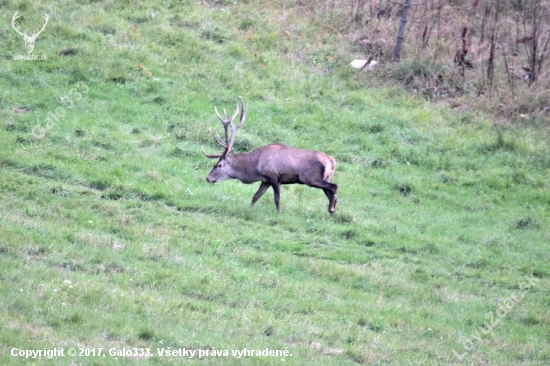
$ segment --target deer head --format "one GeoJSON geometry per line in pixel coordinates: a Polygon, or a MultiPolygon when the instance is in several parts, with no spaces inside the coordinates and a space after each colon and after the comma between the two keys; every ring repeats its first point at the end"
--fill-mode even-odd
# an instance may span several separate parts
{"type": "Polygon", "coordinates": [[[18,30],[15,24],[15,21],[20,17],[18,11],[16,11],[12,18],[12,19],[11,23],[13,28],[18,34],[22,36],[26,44],[26,49],[28,54],[32,53],[35,45],[36,40],[38,36],[45,28],[48,22],[49,18],[50,17],[46,14],[44,15],[45,21],[44,25],[40,31],[36,31],[30,36],[26,35],[26,29],[24,33],[18,30]]]}
{"type": "Polygon", "coordinates": [[[224,151],[220,154],[208,154],[202,149],[206,157],[213,159],[219,159],[209,175],[206,179],[208,183],[215,183],[215,182],[234,178],[234,174],[239,172],[232,167],[234,154],[232,150],[235,138],[236,131],[241,127],[245,119],[247,111],[243,98],[241,96],[241,106],[242,110],[239,124],[235,126],[232,122],[239,112],[239,106],[237,101],[237,106],[233,116],[229,118],[224,108],[225,117],[220,116],[215,106],[215,112],[222,123],[225,131],[225,141],[222,140],[219,135],[215,134],[211,129],[210,132],[218,144],[224,148],[224,151]],[[230,137],[228,131],[229,125],[231,128],[231,135],[230,137]]]}

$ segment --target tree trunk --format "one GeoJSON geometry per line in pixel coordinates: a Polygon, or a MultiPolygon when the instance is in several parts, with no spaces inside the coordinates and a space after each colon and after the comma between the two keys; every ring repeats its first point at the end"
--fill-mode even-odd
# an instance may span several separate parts
{"type": "Polygon", "coordinates": [[[394,49],[392,61],[396,62],[400,60],[400,54],[402,45],[404,38],[405,26],[407,22],[407,12],[410,5],[410,0],[404,0],[403,5],[402,15],[396,41],[396,45],[394,49]]]}
{"type": "Polygon", "coordinates": [[[539,1],[535,1],[533,5],[533,14],[532,39],[532,44],[530,57],[529,61],[530,67],[528,78],[529,85],[533,85],[537,80],[537,57],[539,53],[538,47],[539,45],[539,20],[538,15],[539,5],[540,5],[539,1]]]}

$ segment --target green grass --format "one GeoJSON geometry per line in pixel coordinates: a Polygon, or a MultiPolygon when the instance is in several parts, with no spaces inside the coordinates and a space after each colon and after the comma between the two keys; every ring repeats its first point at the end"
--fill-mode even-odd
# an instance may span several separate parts
{"type": "MultiPolygon", "coordinates": [[[[1,26],[0,105],[0,364],[27,364],[23,358],[11,356],[11,349],[102,348],[106,357],[61,357],[33,362],[57,365],[133,364],[144,357],[110,357],[108,349],[151,348],[150,364],[181,364],[182,357],[157,357],[157,348],[200,350],[290,350],[284,364],[337,365],[341,364],[448,365],[458,364],[541,365],[550,362],[549,330],[550,152],[546,131],[534,128],[496,128],[483,118],[430,106],[396,90],[367,89],[348,68],[341,38],[304,20],[303,12],[291,2],[171,1],[139,2],[102,1],[56,4],[46,29],[38,38],[34,53],[48,55],[46,61],[15,61],[12,54],[24,52],[24,43],[6,21],[18,9],[30,20],[48,9],[40,3],[4,1],[7,16],[1,26]],[[252,209],[248,206],[257,187],[230,181],[208,186],[205,180],[212,164],[200,150],[217,151],[207,128],[220,129],[213,107],[233,108],[239,94],[250,104],[247,119],[234,144],[239,153],[276,141],[303,148],[324,150],[339,162],[333,182],[339,183],[338,213],[330,217],[323,192],[303,186],[283,186],[280,215],[276,213],[271,190],[252,209]],[[492,335],[471,338],[511,295],[525,297],[501,318],[492,335]],[[31,131],[39,122],[45,137],[36,140],[31,131]],[[528,290],[521,286],[527,276],[537,281],[528,290]],[[45,121],[57,109],[61,118],[45,121]],[[13,107],[31,109],[25,113],[14,113],[13,107]],[[461,362],[453,352],[468,353],[461,362]],[[75,53],[57,55],[70,47],[75,53]]],[[[205,357],[206,364],[281,364],[281,357],[252,356],[239,359],[232,357],[205,357]]]]}

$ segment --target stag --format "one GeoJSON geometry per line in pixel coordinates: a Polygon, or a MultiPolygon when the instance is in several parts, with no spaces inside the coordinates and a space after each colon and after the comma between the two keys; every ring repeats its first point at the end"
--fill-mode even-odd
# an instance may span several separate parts
{"type": "Polygon", "coordinates": [[[229,118],[224,108],[224,117],[220,116],[215,106],[215,112],[223,125],[225,132],[225,141],[211,130],[209,130],[215,141],[225,150],[220,154],[209,154],[202,148],[204,155],[209,159],[219,159],[206,179],[207,182],[213,184],[217,182],[232,179],[237,179],[246,184],[261,181],[259,188],[252,199],[251,205],[254,205],[269,187],[273,187],[275,204],[278,212],[280,212],[280,185],[285,184],[304,184],[308,186],[322,189],[329,200],[328,212],[333,215],[336,210],[338,185],[331,182],[336,166],[335,159],[328,155],[318,151],[314,151],[298,149],[277,143],[270,144],[256,149],[250,152],[237,154],[233,152],[233,148],[236,132],[244,123],[248,111],[241,96],[241,110],[240,121],[236,126],[232,123],[240,111],[238,101],[234,114],[229,118]]]}
{"type": "Polygon", "coordinates": [[[13,16],[12,19],[11,23],[13,28],[18,34],[22,36],[26,44],[26,49],[28,54],[32,54],[35,44],[36,40],[39,34],[43,33],[42,32],[45,28],[48,22],[49,18],[50,17],[46,14],[44,15],[45,21],[44,25],[40,31],[35,31],[32,36],[27,36],[26,31],[22,32],[18,30],[15,24],[16,20],[20,17],[18,11],[16,11],[13,16]]]}

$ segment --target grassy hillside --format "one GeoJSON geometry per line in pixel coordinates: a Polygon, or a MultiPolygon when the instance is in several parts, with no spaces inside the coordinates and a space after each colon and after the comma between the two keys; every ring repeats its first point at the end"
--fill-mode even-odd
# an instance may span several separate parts
{"type": "Polygon", "coordinates": [[[35,364],[78,365],[180,364],[190,362],[179,356],[158,356],[159,350],[228,351],[229,356],[204,356],[204,364],[247,364],[336,365],[345,364],[450,365],[460,364],[539,365],[550,363],[550,256],[550,148],[546,132],[532,128],[494,128],[491,122],[471,113],[434,108],[398,91],[365,89],[362,79],[349,69],[345,38],[306,20],[299,6],[290,1],[103,1],[46,3],[3,0],[0,35],[0,365],[28,364],[13,351],[63,348],[66,356],[31,360],[35,364]],[[323,150],[339,162],[333,181],[339,184],[337,215],[327,214],[327,200],[322,191],[299,185],[282,187],[280,215],[275,212],[271,189],[252,209],[248,206],[257,186],[231,181],[210,185],[204,181],[214,162],[202,156],[201,145],[210,153],[218,150],[207,128],[221,129],[213,106],[232,111],[239,95],[249,103],[248,116],[234,143],[238,153],[277,141],[297,147],[323,150]],[[24,40],[11,29],[10,20],[16,9],[22,14],[20,29],[40,29],[44,11],[50,15],[49,23],[37,40],[33,54],[48,56],[44,61],[15,61],[13,55],[25,53],[24,40]],[[287,356],[231,356],[231,350],[288,350],[287,356]],[[68,356],[69,348],[94,350],[102,356],[68,356]],[[109,356],[109,349],[130,350],[128,357],[109,356]]]}

